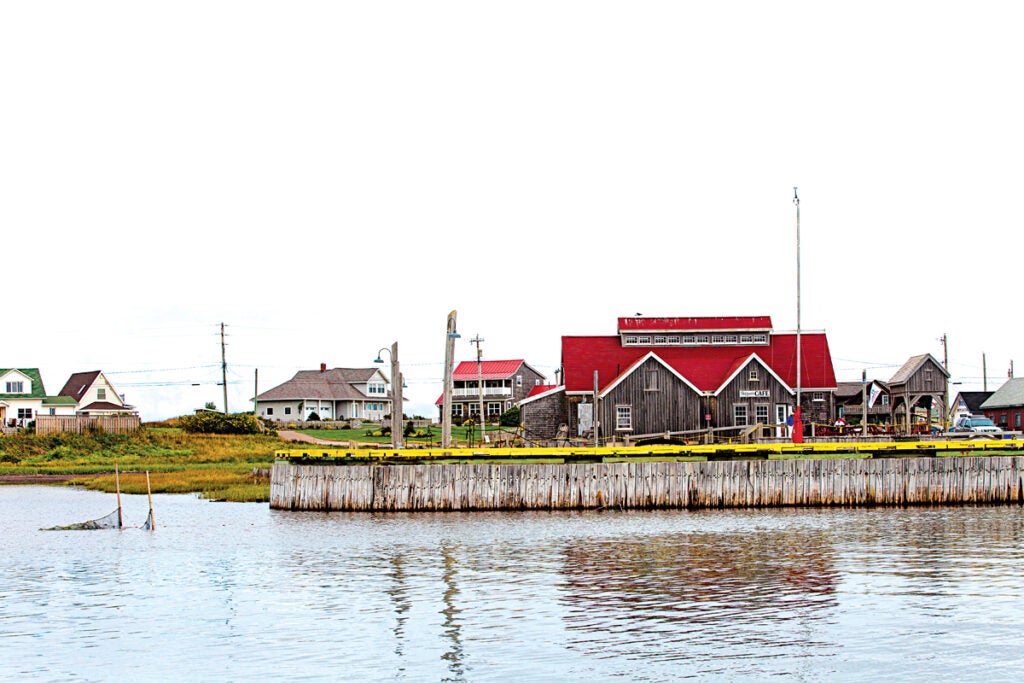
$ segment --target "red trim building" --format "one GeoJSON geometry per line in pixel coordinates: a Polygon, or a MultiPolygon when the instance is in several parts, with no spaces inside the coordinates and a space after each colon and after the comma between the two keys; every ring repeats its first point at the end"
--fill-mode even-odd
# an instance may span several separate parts
{"type": "MultiPolygon", "coordinates": [[[[543,439],[559,433],[581,436],[592,432],[596,376],[599,432],[602,437],[638,438],[731,427],[736,435],[762,424],[759,436],[787,437],[785,425],[795,406],[797,385],[797,335],[793,332],[775,332],[768,316],[743,317],[667,318],[619,317],[617,334],[605,336],[562,336],[562,385],[521,401],[523,423],[532,438],[543,439]]],[[[825,333],[802,332],[800,340],[801,369],[800,388],[804,422],[832,423],[837,382],[825,333]]]]}
{"type": "MultiPolygon", "coordinates": [[[[480,412],[481,397],[480,384],[483,380],[483,405],[489,422],[495,422],[503,413],[525,397],[537,386],[541,386],[545,378],[522,359],[481,361],[479,371],[477,361],[464,361],[459,363],[453,372],[452,418],[457,425],[469,418],[476,420],[480,412]]],[[[439,412],[443,409],[443,395],[436,402],[439,412]]]]}

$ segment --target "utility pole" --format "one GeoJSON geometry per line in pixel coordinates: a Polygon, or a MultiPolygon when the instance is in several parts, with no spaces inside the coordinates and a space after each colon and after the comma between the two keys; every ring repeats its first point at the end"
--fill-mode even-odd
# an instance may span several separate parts
{"type": "Polygon", "coordinates": [[[445,352],[444,381],[442,404],[442,429],[441,444],[442,448],[451,448],[452,397],[453,385],[454,343],[461,336],[457,333],[456,320],[457,310],[452,310],[447,317],[445,352]]]}
{"type": "Polygon", "coordinates": [[[485,340],[477,334],[470,342],[475,344],[477,348],[478,390],[479,388],[479,414],[481,443],[489,443],[489,438],[486,434],[486,421],[484,399],[484,388],[482,376],[482,352],[480,344],[485,340]]]}
{"type": "Polygon", "coordinates": [[[983,391],[987,391],[987,362],[985,353],[983,353],[983,391]]]}
{"type": "Polygon", "coordinates": [[[258,367],[254,371],[254,387],[253,412],[254,416],[258,421],[258,400],[257,398],[259,393],[258,388],[258,367]]]}
{"type": "Polygon", "coordinates": [[[223,399],[224,401],[224,414],[228,415],[228,388],[226,376],[226,370],[227,366],[226,361],[225,338],[225,325],[223,322],[220,324],[221,332],[222,368],[223,399]]]}
{"type": "Polygon", "coordinates": [[[861,436],[865,438],[868,434],[868,396],[866,374],[866,369],[862,371],[862,421],[861,436]]]}

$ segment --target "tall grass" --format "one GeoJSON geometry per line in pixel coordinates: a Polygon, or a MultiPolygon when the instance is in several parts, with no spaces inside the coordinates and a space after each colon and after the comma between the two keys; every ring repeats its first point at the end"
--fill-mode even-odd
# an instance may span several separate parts
{"type": "Polygon", "coordinates": [[[90,475],[100,473],[104,475],[72,480],[72,484],[105,491],[115,491],[114,464],[121,472],[121,490],[127,493],[146,493],[145,472],[150,472],[150,482],[153,493],[198,493],[204,497],[221,500],[269,501],[269,481],[264,477],[254,477],[253,470],[266,470],[272,465],[274,451],[284,444],[276,436],[254,435],[193,435],[166,429],[144,429],[133,435],[99,434],[60,434],[50,435],[18,434],[0,438],[0,474],[44,475],[51,474],[90,475]]]}

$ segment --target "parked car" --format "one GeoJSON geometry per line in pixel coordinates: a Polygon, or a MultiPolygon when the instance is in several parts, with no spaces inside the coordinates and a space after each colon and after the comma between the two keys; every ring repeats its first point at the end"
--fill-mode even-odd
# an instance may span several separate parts
{"type": "Polygon", "coordinates": [[[957,432],[965,432],[983,434],[1001,435],[1003,432],[990,418],[982,416],[966,416],[959,419],[956,423],[952,431],[957,432]]]}

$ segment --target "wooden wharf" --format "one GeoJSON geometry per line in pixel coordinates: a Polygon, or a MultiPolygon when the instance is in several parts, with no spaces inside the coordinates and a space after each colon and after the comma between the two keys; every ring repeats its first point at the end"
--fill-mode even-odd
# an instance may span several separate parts
{"type": "Polygon", "coordinates": [[[560,453],[537,453],[538,449],[511,449],[517,454],[445,451],[418,457],[410,451],[326,451],[320,450],[280,451],[271,472],[270,507],[282,510],[359,511],[404,511],[710,508],[797,506],[945,505],[954,504],[1024,504],[1024,457],[1011,452],[1024,449],[1024,442],[1009,440],[945,446],[932,442],[876,444],[874,450],[842,451],[845,457],[820,457],[848,445],[831,443],[831,452],[817,449],[820,444],[802,445],[798,454],[793,444],[735,446],[697,454],[685,447],[656,447],[649,449],[561,449],[560,453]]]}

